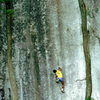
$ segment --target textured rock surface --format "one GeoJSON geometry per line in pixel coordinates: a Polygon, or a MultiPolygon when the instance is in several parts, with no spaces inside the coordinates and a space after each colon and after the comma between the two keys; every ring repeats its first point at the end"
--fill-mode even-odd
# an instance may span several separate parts
{"type": "MultiPolygon", "coordinates": [[[[81,21],[81,17],[79,5],[78,0],[32,0],[15,0],[13,3],[14,10],[13,19],[14,17],[13,24],[13,42],[12,53],[13,67],[15,71],[16,79],[18,90],[19,100],[85,100],[86,80],[83,80],[86,78],[85,65],[85,59],[83,49],[83,38],[81,26],[82,22],[81,21]],[[53,69],[58,67],[58,66],[62,67],[65,81],[65,92],[63,95],[60,90],[60,85],[55,83],[55,78],[52,72],[53,69]]],[[[100,29],[100,5],[99,0],[88,0],[90,1],[85,0],[86,5],[88,14],[87,18],[88,28],[90,35],[90,47],[92,74],[92,96],[95,100],[99,100],[100,96],[100,80],[99,82],[100,76],[100,68],[99,70],[100,63],[99,59],[100,55],[100,33],[99,35],[100,29]]],[[[5,29],[6,24],[4,15],[2,10],[0,12],[4,17],[0,16],[1,20],[0,21],[0,45],[0,60],[0,74],[4,76],[3,82],[6,84],[4,84],[5,96],[6,100],[10,100],[11,96],[11,92],[10,88],[11,88],[9,80],[9,75],[8,70],[6,66],[7,56],[6,58],[7,52],[7,39],[5,29]]],[[[1,4],[0,7],[4,8],[4,4],[1,4]]]]}

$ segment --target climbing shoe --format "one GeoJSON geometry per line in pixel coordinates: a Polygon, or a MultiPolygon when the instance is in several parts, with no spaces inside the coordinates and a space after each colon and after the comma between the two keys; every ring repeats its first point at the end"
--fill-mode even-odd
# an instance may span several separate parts
{"type": "Polygon", "coordinates": [[[61,92],[64,93],[64,89],[62,87],[61,92]]]}

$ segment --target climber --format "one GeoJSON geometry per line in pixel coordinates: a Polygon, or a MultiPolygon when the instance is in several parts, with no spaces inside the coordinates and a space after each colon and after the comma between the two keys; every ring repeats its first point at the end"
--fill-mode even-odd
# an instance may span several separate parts
{"type": "Polygon", "coordinates": [[[55,68],[53,71],[55,73],[56,79],[56,83],[57,83],[61,82],[62,86],[62,89],[61,90],[64,94],[64,79],[62,73],[62,69],[60,67],[56,70],[55,68]]]}

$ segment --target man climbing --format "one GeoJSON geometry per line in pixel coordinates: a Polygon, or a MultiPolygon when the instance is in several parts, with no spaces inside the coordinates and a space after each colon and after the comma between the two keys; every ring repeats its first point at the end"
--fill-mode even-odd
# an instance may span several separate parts
{"type": "Polygon", "coordinates": [[[62,73],[62,69],[59,67],[56,71],[54,68],[53,72],[55,73],[56,79],[56,83],[57,83],[61,82],[62,86],[61,92],[62,91],[64,94],[64,79],[62,73]]]}

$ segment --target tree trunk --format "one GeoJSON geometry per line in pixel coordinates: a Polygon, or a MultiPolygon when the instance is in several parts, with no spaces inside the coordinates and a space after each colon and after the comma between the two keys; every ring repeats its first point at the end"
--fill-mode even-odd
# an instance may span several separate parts
{"type": "MultiPolygon", "coordinates": [[[[14,69],[12,65],[12,14],[9,13],[6,13],[6,23],[7,25],[6,29],[7,33],[7,36],[8,40],[7,38],[8,42],[8,48],[7,53],[8,59],[7,60],[7,64],[9,75],[10,82],[11,86],[11,94],[12,100],[18,100],[17,88],[15,74],[14,69]]],[[[6,6],[6,11],[7,12],[7,10],[11,10],[13,7],[12,8],[12,3],[10,0],[5,2],[6,6]]]]}
{"type": "Polygon", "coordinates": [[[91,62],[90,55],[89,46],[90,36],[88,31],[87,30],[87,13],[86,6],[84,2],[84,0],[79,0],[79,4],[80,8],[82,21],[82,25],[83,39],[83,46],[85,58],[86,66],[86,100],[91,100],[92,88],[92,83],[91,68],[91,62]]]}

